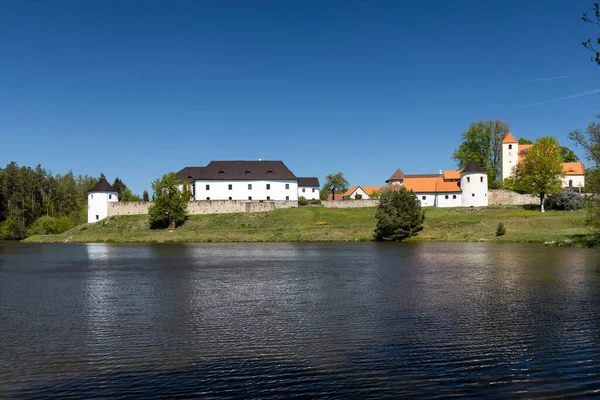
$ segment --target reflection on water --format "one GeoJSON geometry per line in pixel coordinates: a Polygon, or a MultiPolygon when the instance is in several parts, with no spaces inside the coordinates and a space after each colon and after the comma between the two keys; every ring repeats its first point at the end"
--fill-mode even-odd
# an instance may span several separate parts
{"type": "Polygon", "coordinates": [[[0,252],[0,397],[25,398],[182,397],[329,397],[444,397],[449,396],[536,397],[589,395],[600,389],[600,263],[597,251],[479,243],[358,244],[30,245],[1,243],[0,252]]]}

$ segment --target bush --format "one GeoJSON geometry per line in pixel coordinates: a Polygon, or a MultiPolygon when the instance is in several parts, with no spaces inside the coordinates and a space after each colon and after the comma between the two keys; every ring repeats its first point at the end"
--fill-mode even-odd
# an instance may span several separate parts
{"type": "Polygon", "coordinates": [[[399,189],[381,191],[380,198],[380,203],[377,208],[376,214],[377,224],[375,231],[375,240],[380,241],[400,241],[415,236],[423,229],[424,213],[421,208],[421,204],[412,190],[410,191],[403,187],[399,189]]]}
{"type": "Polygon", "coordinates": [[[318,205],[322,204],[321,201],[322,200],[316,199],[312,199],[310,203],[313,205],[318,205]]]}
{"type": "Polygon", "coordinates": [[[553,210],[577,210],[583,208],[584,199],[582,195],[570,189],[566,189],[559,192],[559,193],[552,195],[547,195],[545,201],[545,208],[553,210]]]}
{"type": "Polygon", "coordinates": [[[308,202],[304,196],[300,196],[298,199],[298,204],[302,206],[307,205],[308,203],[308,202]]]}
{"type": "Polygon", "coordinates": [[[361,200],[362,198],[362,194],[356,194],[355,196],[355,200],[361,200]]]}
{"type": "Polygon", "coordinates": [[[47,216],[42,216],[35,220],[33,224],[27,229],[27,236],[30,236],[38,234],[44,235],[45,234],[56,234],[64,232],[70,229],[72,225],[70,218],[65,216],[58,218],[47,216]]]}
{"type": "Polygon", "coordinates": [[[497,225],[496,236],[502,236],[506,234],[506,230],[504,224],[501,222],[497,225]]]}

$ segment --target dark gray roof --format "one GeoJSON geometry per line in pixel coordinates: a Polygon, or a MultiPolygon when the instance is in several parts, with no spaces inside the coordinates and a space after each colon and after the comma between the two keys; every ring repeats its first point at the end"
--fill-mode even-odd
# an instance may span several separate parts
{"type": "Polygon", "coordinates": [[[396,181],[399,180],[403,180],[405,176],[403,172],[399,169],[397,169],[391,177],[387,180],[386,179],[386,183],[392,181],[392,180],[396,181]]]}
{"type": "Polygon", "coordinates": [[[461,172],[462,173],[487,173],[485,169],[483,169],[479,163],[473,158],[461,172]]]}
{"type": "Polygon", "coordinates": [[[176,177],[181,180],[184,180],[191,176],[195,180],[297,180],[295,176],[285,165],[282,161],[212,161],[205,167],[186,167],[176,173],[176,177]]]}
{"type": "Polygon", "coordinates": [[[107,181],[104,177],[101,177],[100,179],[94,187],[90,190],[87,192],[117,192],[107,181]]]}
{"type": "Polygon", "coordinates": [[[314,177],[299,177],[298,180],[298,186],[318,187],[320,186],[318,178],[314,177]]]}

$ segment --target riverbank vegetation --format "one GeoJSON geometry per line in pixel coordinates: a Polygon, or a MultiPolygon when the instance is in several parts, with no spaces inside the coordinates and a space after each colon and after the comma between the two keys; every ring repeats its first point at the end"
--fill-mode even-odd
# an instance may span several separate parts
{"type": "MultiPolygon", "coordinates": [[[[259,242],[263,241],[284,242],[307,241],[373,241],[376,223],[375,208],[333,209],[308,206],[289,209],[281,209],[270,212],[202,215],[190,216],[184,225],[171,232],[167,229],[153,231],[149,228],[147,215],[112,217],[93,224],[84,224],[61,234],[53,235],[38,235],[27,238],[26,242],[231,242],[259,242]]],[[[549,211],[541,213],[534,207],[513,207],[464,208],[424,208],[425,218],[422,232],[407,241],[429,240],[436,241],[478,241],[523,242],[594,246],[597,242],[585,223],[586,214],[583,210],[571,211],[549,211]],[[505,235],[495,236],[500,222],[505,226],[505,235]]]]}
{"type": "MultiPolygon", "coordinates": [[[[0,240],[7,239],[11,240],[20,239],[31,235],[49,233],[60,233],[86,222],[87,218],[87,192],[94,187],[99,179],[85,175],[74,175],[70,170],[66,175],[54,174],[44,169],[39,165],[34,168],[19,165],[15,162],[11,162],[4,168],[0,168],[0,240]]],[[[134,195],[124,182],[117,177],[113,183],[113,187],[117,190],[122,201],[140,201],[139,197],[134,195]]]]}

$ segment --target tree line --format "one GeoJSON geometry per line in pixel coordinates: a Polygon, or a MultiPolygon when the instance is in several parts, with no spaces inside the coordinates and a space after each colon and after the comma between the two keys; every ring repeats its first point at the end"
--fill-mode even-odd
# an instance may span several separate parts
{"type": "MultiPolygon", "coordinates": [[[[0,240],[11,240],[22,239],[29,235],[38,234],[60,233],[80,224],[87,222],[87,194],[98,182],[99,178],[83,175],[76,175],[71,171],[65,174],[54,174],[38,165],[34,168],[27,166],[20,166],[14,161],[0,169],[0,240]]],[[[117,177],[113,183],[113,187],[119,192],[119,199],[123,201],[141,201],[140,197],[133,194],[129,188],[117,177]]]]}

